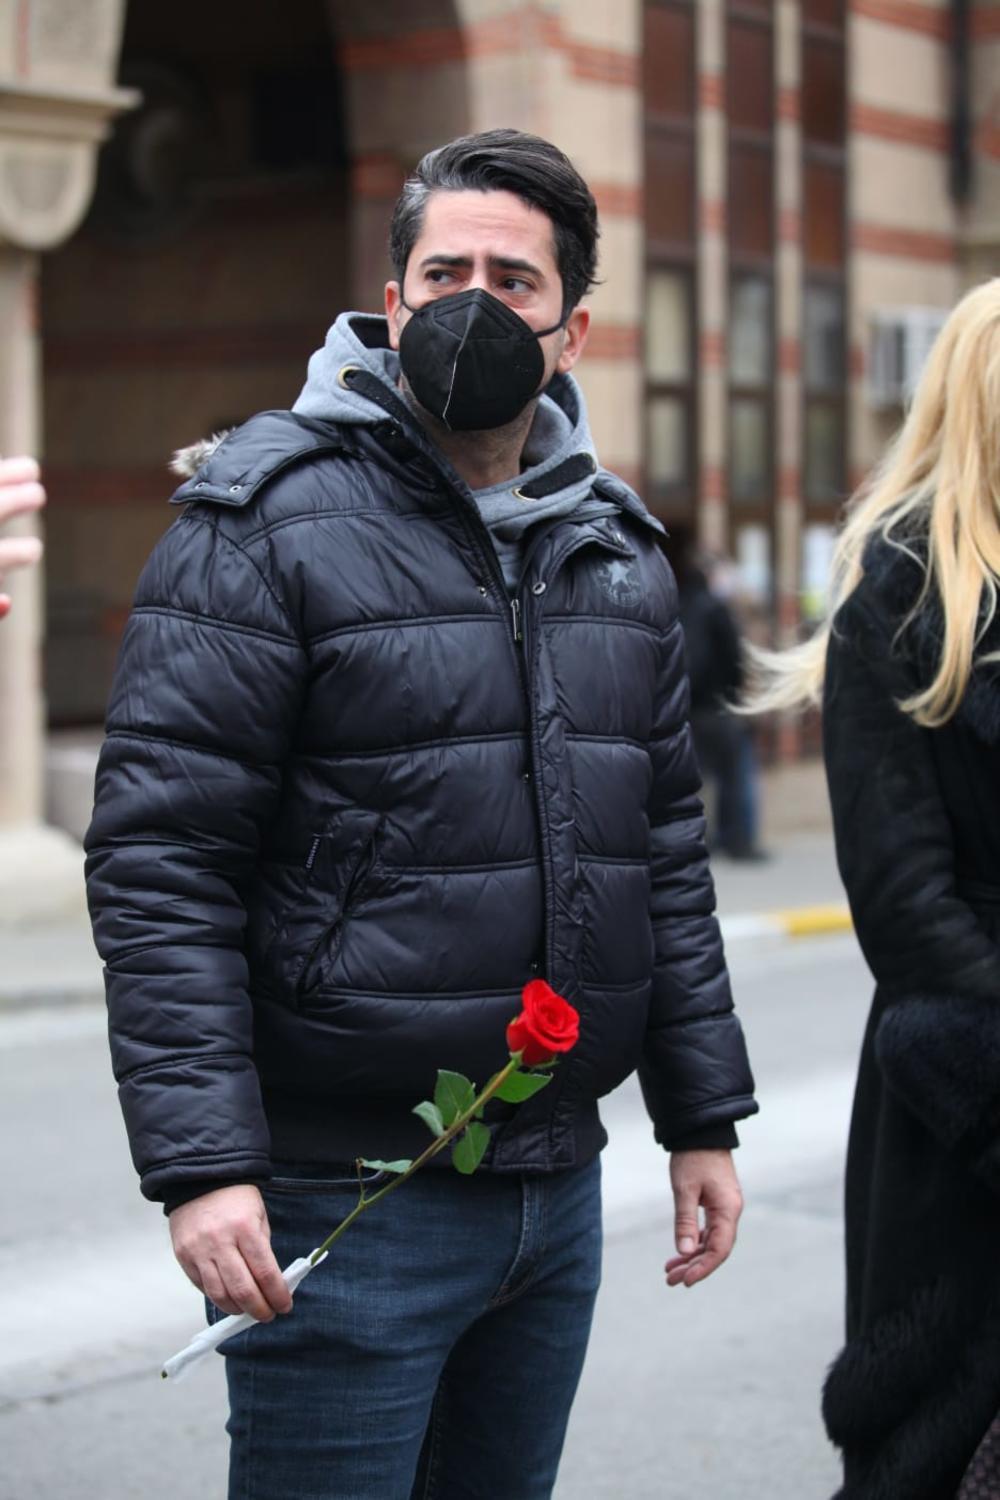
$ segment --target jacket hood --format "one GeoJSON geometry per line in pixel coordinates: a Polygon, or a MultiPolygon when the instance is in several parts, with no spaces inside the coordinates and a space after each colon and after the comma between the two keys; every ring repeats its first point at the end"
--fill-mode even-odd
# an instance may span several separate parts
{"type": "MultiPolygon", "coordinates": [[[[662,531],[661,524],[651,517],[640,499],[621,479],[600,467],[589,425],[583,391],[571,375],[558,375],[549,383],[539,400],[533,425],[524,450],[524,467],[515,480],[520,489],[532,485],[544,490],[545,502],[536,502],[530,513],[531,521],[586,499],[596,487],[605,498],[662,531]],[[555,484],[556,470],[564,470],[566,479],[555,484]]],[[[310,357],[306,382],[292,409],[298,415],[345,424],[373,425],[385,421],[385,409],[343,380],[344,370],[361,369],[376,378],[398,403],[403,394],[399,387],[399,355],[389,347],[387,320],[381,315],[345,311],[331,326],[323,346],[310,357]]],[[[513,486],[499,485],[478,495],[499,512],[513,486]]],[[[521,529],[512,516],[506,528],[502,519],[494,523],[512,532],[521,529]]]]}
{"type": "MultiPolygon", "coordinates": [[[[546,496],[526,512],[519,502],[509,505],[511,486],[501,485],[479,494],[494,511],[493,525],[513,536],[531,522],[578,505],[594,494],[594,509],[610,504],[663,533],[663,525],[649,513],[639,496],[621,478],[599,465],[582,390],[572,375],[558,375],[549,384],[540,398],[524,453],[525,466],[515,480],[520,489],[532,484],[546,496]],[[523,522],[511,513],[519,508],[525,513],[523,522]]],[[[345,371],[361,370],[376,379],[398,406],[404,396],[399,387],[399,358],[389,345],[386,318],[375,314],[345,311],[329,329],[324,343],[309,359],[306,382],[292,408],[295,415],[345,426],[372,426],[385,422],[386,409],[343,379],[345,371]]],[[[183,479],[195,475],[229,434],[223,431],[176,451],[169,468],[183,479]]]]}

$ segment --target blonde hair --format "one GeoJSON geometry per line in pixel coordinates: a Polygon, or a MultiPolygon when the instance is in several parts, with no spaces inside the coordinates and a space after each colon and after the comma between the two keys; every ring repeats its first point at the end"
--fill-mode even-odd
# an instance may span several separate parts
{"type": "Polygon", "coordinates": [[[935,674],[929,684],[899,704],[922,726],[937,727],[948,721],[961,703],[973,667],[975,650],[996,613],[1000,554],[1000,276],[977,286],[958,303],[935,341],[903,425],[878,467],[852,500],[833,555],[825,620],[810,639],[786,651],[749,650],[755,680],[743,709],[750,712],[801,708],[821,702],[827,648],[834,617],[863,577],[863,555],[869,539],[877,535],[908,551],[907,539],[920,539],[919,554],[911,553],[924,569],[924,580],[910,620],[936,595],[943,619],[943,640],[935,674]]]}

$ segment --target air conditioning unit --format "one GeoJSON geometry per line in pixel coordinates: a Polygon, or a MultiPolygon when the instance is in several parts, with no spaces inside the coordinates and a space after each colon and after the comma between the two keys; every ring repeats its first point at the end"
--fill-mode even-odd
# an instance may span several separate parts
{"type": "Polygon", "coordinates": [[[905,307],[876,312],[871,319],[868,366],[868,400],[876,408],[897,408],[906,404],[912,396],[932,346],[948,316],[949,309],[933,307],[905,307]]]}

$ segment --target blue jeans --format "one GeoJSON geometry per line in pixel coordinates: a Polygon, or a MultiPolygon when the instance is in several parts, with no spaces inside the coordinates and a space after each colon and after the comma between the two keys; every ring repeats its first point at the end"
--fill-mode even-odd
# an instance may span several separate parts
{"type": "MultiPolygon", "coordinates": [[[[293,1313],[239,1335],[224,1347],[230,1398],[230,1500],[529,1500],[547,1500],[553,1487],[571,1406],[584,1359],[600,1275],[601,1245],[600,1168],[598,1163],[549,1177],[425,1170],[360,1218],[296,1292],[293,1313]]],[[[283,1265],[319,1244],[356,1202],[356,1182],[348,1178],[318,1180],[284,1167],[264,1191],[277,1260],[283,1265]]]]}

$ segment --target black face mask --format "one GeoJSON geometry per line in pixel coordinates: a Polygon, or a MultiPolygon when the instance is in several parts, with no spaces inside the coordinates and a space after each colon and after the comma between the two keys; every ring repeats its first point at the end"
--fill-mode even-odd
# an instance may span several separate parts
{"type": "Polygon", "coordinates": [[[489,430],[513,421],[539,391],[545,374],[544,355],[538,340],[562,328],[564,320],[537,333],[516,313],[487,291],[477,288],[437,298],[415,310],[402,303],[413,314],[400,335],[399,353],[402,371],[418,403],[453,431],[489,430]]]}

